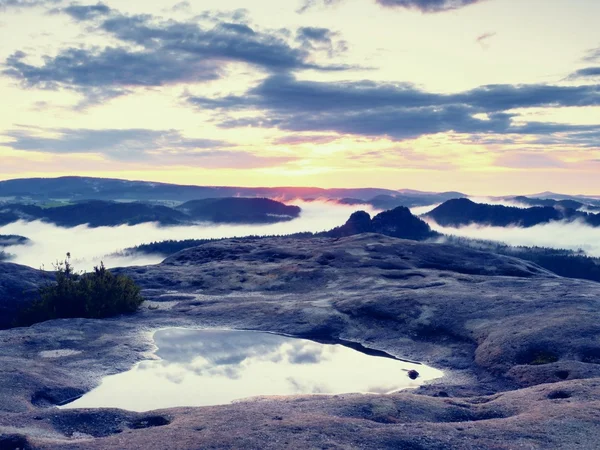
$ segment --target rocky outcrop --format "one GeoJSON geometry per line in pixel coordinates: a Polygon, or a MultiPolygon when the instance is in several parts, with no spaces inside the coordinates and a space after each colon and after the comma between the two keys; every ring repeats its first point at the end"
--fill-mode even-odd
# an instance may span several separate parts
{"type": "Polygon", "coordinates": [[[399,207],[392,210],[382,212],[375,216],[372,221],[373,231],[388,236],[419,241],[431,238],[437,236],[437,233],[432,231],[428,224],[412,214],[408,208],[404,207],[399,207]]]}
{"type": "Polygon", "coordinates": [[[331,237],[344,237],[356,235],[356,234],[373,232],[373,227],[370,215],[363,211],[357,211],[352,214],[345,224],[322,234],[331,237]]]}
{"type": "Polygon", "coordinates": [[[438,236],[438,233],[432,231],[429,225],[422,220],[412,214],[408,208],[401,206],[392,210],[381,212],[372,219],[369,214],[363,211],[359,211],[352,214],[348,221],[343,225],[327,232],[321,234],[322,236],[333,237],[346,237],[368,232],[373,233],[379,233],[388,236],[420,241],[438,236]]]}

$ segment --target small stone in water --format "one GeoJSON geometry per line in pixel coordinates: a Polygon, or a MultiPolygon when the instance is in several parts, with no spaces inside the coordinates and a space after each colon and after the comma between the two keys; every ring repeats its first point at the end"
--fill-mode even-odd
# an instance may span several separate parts
{"type": "Polygon", "coordinates": [[[411,380],[415,380],[419,377],[420,373],[415,370],[412,370],[408,371],[408,376],[411,380]]]}

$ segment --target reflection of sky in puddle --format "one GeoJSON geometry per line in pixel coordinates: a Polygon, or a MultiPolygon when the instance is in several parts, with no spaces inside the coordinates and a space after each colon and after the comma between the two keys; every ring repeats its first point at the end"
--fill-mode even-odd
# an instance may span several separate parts
{"type": "Polygon", "coordinates": [[[372,393],[388,393],[399,389],[418,386],[424,381],[442,376],[442,372],[426,366],[407,363],[389,358],[369,356],[341,345],[326,345],[307,340],[265,333],[246,331],[166,329],[155,333],[154,338],[158,349],[156,353],[162,360],[141,362],[128,372],[106,377],[99,387],[65,407],[80,408],[113,407],[136,411],[143,411],[180,406],[201,406],[225,404],[233,400],[262,395],[335,394],[359,392],[372,393]],[[413,381],[408,377],[407,370],[416,369],[421,377],[413,381]]]}

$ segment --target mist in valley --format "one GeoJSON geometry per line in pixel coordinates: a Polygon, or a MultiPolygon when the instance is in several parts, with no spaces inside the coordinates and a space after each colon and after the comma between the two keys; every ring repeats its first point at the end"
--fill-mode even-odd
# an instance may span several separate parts
{"type": "MultiPolygon", "coordinates": [[[[156,264],[165,259],[161,255],[137,253],[133,255],[118,254],[125,249],[142,244],[166,240],[209,239],[240,237],[252,235],[283,235],[301,232],[316,232],[325,231],[344,224],[353,212],[363,210],[374,216],[380,211],[369,205],[344,205],[334,201],[320,200],[309,202],[298,200],[285,203],[299,206],[303,209],[300,218],[287,222],[247,225],[203,223],[191,226],[162,226],[152,223],[128,226],[90,228],[84,225],[71,228],[66,228],[43,222],[16,222],[0,228],[0,234],[7,235],[13,234],[28,237],[32,242],[28,245],[4,247],[5,252],[13,256],[11,262],[51,271],[56,261],[64,259],[67,252],[71,253],[73,263],[77,270],[89,271],[102,261],[108,267],[119,267],[156,264]]],[[[516,246],[534,246],[576,250],[583,249],[588,255],[600,257],[600,228],[594,228],[579,222],[554,222],[529,228],[509,227],[494,227],[473,225],[459,228],[443,227],[431,220],[426,220],[433,229],[443,234],[501,242],[516,246]]],[[[439,204],[410,208],[414,215],[423,215],[440,205],[439,204]]],[[[513,202],[479,198],[472,200],[509,206],[521,206],[513,202]]]]}
{"type": "Polygon", "coordinates": [[[468,197],[468,199],[475,203],[493,205],[503,206],[510,207],[514,207],[524,209],[531,208],[531,206],[513,199],[507,198],[498,198],[475,196],[468,197]]]}
{"type": "Polygon", "coordinates": [[[167,240],[202,239],[211,239],[259,235],[282,235],[303,232],[318,232],[328,230],[343,224],[354,211],[363,210],[373,215],[379,212],[369,205],[342,205],[332,201],[319,201],[307,202],[298,200],[285,203],[296,205],[303,209],[300,218],[287,222],[262,225],[229,225],[206,223],[190,226],[161,227],[153,223],[128,226],[90,228],[86,226],[66,228],[38,221],[32,222],[16,222],[0,228],[0,236],[13,234],[28,237],[31,241],[30,245],[8,247],[4,249],[8,254],[14,255],[10,262],[51,271],[56,261],[64,259],[67,252],[71,253],[72,257],[71,261],[77,270],[90,271],[102,261],[108,267],[119,267],[157,264],[163,260],[163,256],[138,254],[129,256],[122,256],[115,254],[127,248],[146,243],[167,240]]]}
{"type": "Polygon", "coordinates": [[[553,222],[528,228],[514,227],[496,227],[473,225],[457,228],[443,227],[431,220],[427,220],[432,229],[444,234],[477,239],[497,241],[516,246],[533,246],[553,248],[557,249],[584,250],[589,256],[600,257],[600,228],[595,228],[578,221],[570,222],[553,222]]]}

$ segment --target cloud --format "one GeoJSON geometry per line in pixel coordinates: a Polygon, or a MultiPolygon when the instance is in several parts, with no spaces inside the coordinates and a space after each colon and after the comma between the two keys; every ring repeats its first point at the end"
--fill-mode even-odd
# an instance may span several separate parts
{"type": "Polygon", "coordinates": [[[275,139],[272,144],[279,145],[284,145],[309,144],[327,144],[335,141],[339,139],[339,137],[334,135],[300,134],[295,133],[275,139]]]}
{"type": "MultiPolygon", "coordinates": [[[[88,23],[89,29],[108,34],[123,44],[101,48],[65,48],[53,56],[43,56],[41,64],[29,62],[27,53],[16,51],[6,59],[2,73],[20,81],[24,88],[65,89],[77,92],[86,97],[86,105],[107,100],[128,93],[132,88],[161,86],[180,83],[201,83],[222,78],[228,63],[241,62],[271,73],[279,73],[310,69],[327,71],[348,69],[339,65],[321,65],[313,61],[317,53],[324,50],[330,55],[345,48],[345,43],[332,41],[336,34],[326,29],[306,28],[299,31],[300,45],[292,41],[282,32],[265,32],[254,28],[246,23],[225,21],[214,18],[210,27],[202,26],[196,22],[161,21],[150,15],[124,15],[102,3],[94,5],[73,5],[57,10],[80,22],[88,23]]],[[[243,16],[238,10],[234,15],[243,16]]]]}
{"type": "Polygon", "coordinates": [[[476,38],[476,42],[481,45],[486,50],[489,46],[489,40],[498,34],[495,32],[488,32],[481,35],[476,38]]]}
{"type": "Polygon", "coordinates": [[[492,85],[454,94],[441,94],[426,92],[410,84],[385,84],[368,81],[350,82],[320,82],[299,80],[289,74],[271,76],[241,96],[229,96],[214,98],[191,96],[188,101],[199,108],[217,110],[222,113],[238,110],[258,110],[264,113],[263,117],[248,119],[225,118],[220,125],[225,128],[250,125],[260,127],[302,132],[332,132],[355,135],[386,137],[398,140],[445,132],[530,135],[560,133],[572,133],[581,141],[600,131],[600,126],[534,122],[518,123],[519,115],[508,111],[519,108],[575,106],[600,106],[600,86],[595,85],[574,87],[542,85],[492,85]]]}
{"type": "Polygon", "coordinates": [[[204,11],[194,17],[194,20],[198,20],[207,21],[214,23],[224,22],[247,23],[249,22],[250,11],[245,8],[239,8],[235,10],[223,11],[213,9],[204,11]]]}
{"type": "Polygon", "coordinates": [[[27,54],[20,52],[16,52],[7,58],[3,73],[21,81],[24,86],[55,90],[61,88],[74,90],[92,99],[105,100],[127,93],[127,88],[144,86],[155,87],[180,82],[198,82],[219,79],[219,66],[215,62],[202,60],[192,55],[152,50],[134,51],[123,48],[114,48],[108,47],[100,50],[93,50],[70,48],[63,50],[53,58],[47,57],[42,67],[26,63],[27,54]]]}
{"type": "Polygon", "coordinates": [[[171,11],[176,12],[186,12],[186,13],[191,11],[191,5],[189,1],[180,1],[173,6],[171,7],[171,11]]]}
{"type": "Polygon", "coordinates": [[[586,78],[600,77],[600,66],[595,66],[597,67],[589,67],[578,70],[570,75],[569,75],[568,79],[571,80],[577,79],[586,78]]]}
{"type": "Polygon", "coordinates": [[[297,30],[296,41],[300,42],[302,47],[308,51],[313,52],[326,52],[329,57],[332,57],[338,54],[344,53],[348,48],[347,42],[343,40],[337,40],[338,33],[334,32],[327,28],[311,27],[302,27],[297,30]]]}
{"type": "Polygon", "coordinates": [[[408,149],[391,146],[377,150],[373,150],[347,155],[345,160],[355,162],[361,165],[372,167],[379,167],[388,169],[395,168],[408,169],[433,170],[450,171],[459,169],[459,167],[451,157],[438,156],[435,158],[429,158],[425,153],[418,153],[409,148],[408,149]]]}
{"type": "Polygon", "coordinates": [[[73,4],[60,10],[54,10],[54,12],[63,12],[70,16],[77,21],[81,21],[90,20],[96,17],[109,15],[112,11],[110,7],[103,3],[100,2],[95,5],[83,5],[73,4]]]}
{"type": "Polygon", "coordinates": [[[488,112],[499,111],[518,108],[580,106],[600,106],[600,85],[588,86],[561,86],[541,84],[531,84],[529,85],[486,85],[460,94],[448,96],[452,99],[472,104],[488,112]]]}
{"type": "Polygon", "coordinates": [[[516,201],[514,198],[491,197],[479,196],[469,196],[467,198],[475,203],[485,204],[492,205],[499,205],[519,208],[522,209],[527,209],[531,207],[530,205],[516,201]]]}
{"type": "Polygon", "coordinates": [[[583,61],[588,62],[596,62],[600,61],[600,46],[599,48],[591,49],[587,52],[586,56],[583,59],[583,61]]]}
{"type": "Polygon", "coordinates": [[[310,27],[303,27],[298,29],[297,35],[299,40],[303,41],[314,42],[326,42],[331,43],[331,36],[332,34],[330,30],[326,28],[310,27]]]}
{"type": "Polygon", "coordinates": [[[568,141],[565,141],[564,136],[552,136],[550,135],[538,137],[535,142],[540,145],[548,146],[553,145],[560,145],[566,142],[571,145],[575,145],[580,147],[599,148],[600,136],[600,130],[597,126],[595,130],[581,131],[575,133],[571,133],[568,137],[568,141]]]}
{"type": "Polygon", "coordinates": [[[345,0],[304,0],[297,12],[301,14],[315,7],[320,6],[324,6],[328,7],[338,4],[345,0]]]}
{"type": "Polygon", "coordinates": [[[564,163],[550,155],[547,155],[542,153],[520,152],[502,155],[496,159],[494,166],[513,168],[533,169],[544,168],[562,168],[567,166],[564,163]]]}
{"type": "Polygon", "coordinates": [[[502,242],[514,246],[533,246],[561,249],[584,250],[589,256],[600,257],[600,228],[594,228],[579,222],[563,222],[557,221],[527,228],[513,227],[493,227],[472,225],[459,228],[442,227],[431,221],[427,221],[433,229],[445,234],[502,242]]]}
{"type": "Polygon", "coordinates": [[[419,10],[424,13],[432,13],[452,10],[461,8],[484,1],[485,0],[376,0],[377,3],[386,7],[396,7],[419,10]]]}
{"type": "Polygon", "coordinates": [[[0,0],[0,10],[4,10],[10,8],[29,8],[43,6],[60,3],[63,0],[0,0]]]}
{"type": "MultiPolygon", "coordinates": [[[[384,7],[396,8],[413,9],[426,13],[433,13],[454,10],[485,1],[486,0],[375,0],[376,3],[384,7]]],[[[296,12],[303,13],[312,8],[318,6],[332,6],[340,3],[344,0],[305,0],[302,5],[296,12]]]]}
{"type": "Polygon", "coordinates": [[[176,159],[178,164],[194,164],[194,167],[206,169],[254,169],[280,166],[298,160],[296,157],[284,156],[264,156],[258,155],[245,151],[223,150],[215,150],[213,151],[177,152],[172,156],[176,159]]]}
{"type": "MultiPolygon", "coordinates": [[[[101,130],[83,129],[48,129],[22,128],[1,133],[11,139],[0,144],[15,150],[62,154],[86,153],[103,154],[111,159],[120,160],[148,160],[157,152],[165,153],[172,152],[171,156],[177,156],[177,152],[183,152],[183,156],[190,156],[190,150],[220,148],[234,145],[223,141],[204,139],[185,138],[176,130],[120,129],[105,129],[101,130]],[[52,133],[55,137],[48,137],[47,133],[52,133]]],[[[164,163],[170,162],[165,158],[164,163]]]]}
{"type": "Polygon", "coordinates": [[[242,96],[229,96],[218,99],[198,98],[193,99],[195,103],[208,107],[223,108],[265,107],[277,110],[306,110],[318,112],[372,109],[381,108],[421,108],[451,106],[462,106],[471,108],[476,112],[493,114],[516,108],[576,106],[600,106],[600,85],[570,87],[566,86],[541,85],[489,85],[456,94],[441,94],[426,92],[409,83],[380,83],[369,81],[345,82],[321,82],[297,80],[293,75],[272,75],[242,96]]]}
{"type": "Polygon", "coordinates": [[[147,49],[154,49],[179,55],[191,56],[200,59],[237,61],[254,65],[270,71],[291,70],[303,68],[316,68],[316,66],[307,62],[309,54],[301,48],[293,47],[282,38],[274,34],[256,31],[246,24],[219,22],[211,29],[205,29],[194,23],[174,22],[154,22],[147,16],[132,16],[116,15],[103,22],[100,28],[122,41],[142,46],[147,49]]]}
{"type": "Polygon", "coordinates": [[[4,132],[2,135],[11,139],[0,144],[14,150],[39,152],[57,154],[101,154],[112,160],[135,162],[158,163],[162,166],[171,165],[192,165],[197,168],[210,169],[253,169],[280,166],[297,160],[299,158],[287,156],[272,156],[258,155],[248,151],[238,150],[234,144],[219,140],[191,138],[183,137],[179,131],[173,130],[125,129],[105,129],[101,130],[81,129],[40,129],[23,127],[25,128],[4,132]],[[48,137],[47,133],[52,133],[55,137],[48,137]]]}

